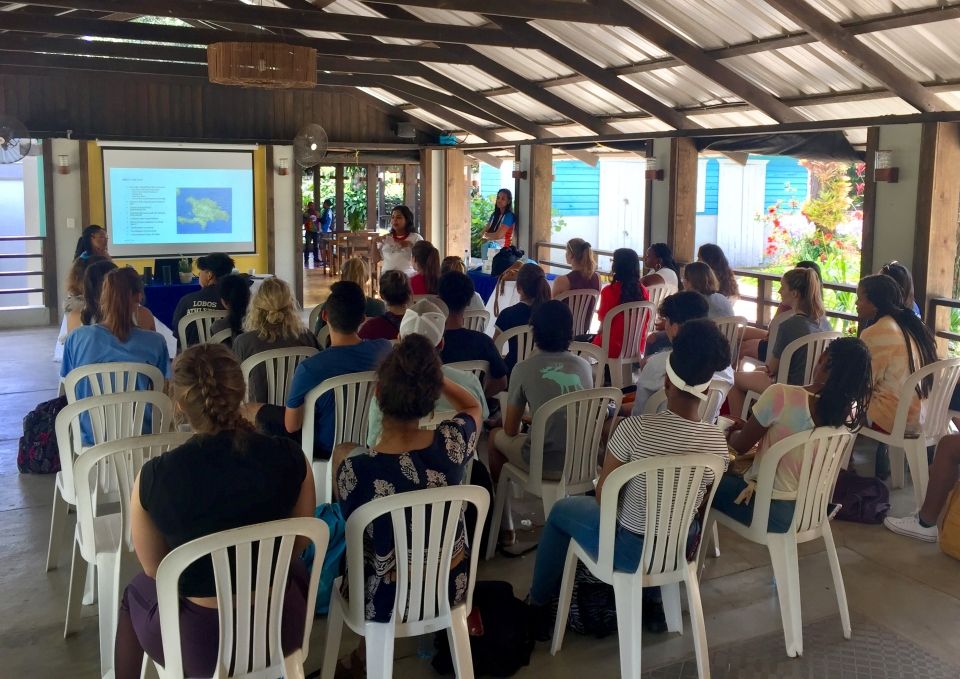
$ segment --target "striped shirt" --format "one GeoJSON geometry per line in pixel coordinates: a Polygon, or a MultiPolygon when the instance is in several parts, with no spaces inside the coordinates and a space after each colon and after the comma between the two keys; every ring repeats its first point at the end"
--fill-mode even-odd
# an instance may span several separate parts
{"type": "MultiPolygon", "coordinates": [[[[668,410],[656,414],[625,418],[619,424],[609,440],[608,450],[618,461],[625,463],[662,455],[675,455],[705,453],[712,453],[722,458],[726,468],[728,451],[726,441],[720,430],[713,424],[688,420],[668,410]]],[[[643,534],[645,525],[645,482],[641,476],[627,482],[620,497],[618,513],[618,524],[634,533],[643,534]]],[[[708,470],[698,491],[697,507],[702,503],[706,486],[715,482],[713,473],[708,470]]]]}

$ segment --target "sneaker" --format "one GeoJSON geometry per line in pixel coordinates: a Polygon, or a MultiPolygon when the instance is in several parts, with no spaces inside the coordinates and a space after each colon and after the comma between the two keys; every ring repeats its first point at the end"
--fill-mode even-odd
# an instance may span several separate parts
{"type": "Polygon", "coordinates": [[[925,527],[920,524],[918,514],[914,514],[909,516],[898,518],[888,517],[884,519],[884,526],[893,532],[901,535],[928,542],[936,542],[938,538],[938,530],[936,526],[925,527]]]}

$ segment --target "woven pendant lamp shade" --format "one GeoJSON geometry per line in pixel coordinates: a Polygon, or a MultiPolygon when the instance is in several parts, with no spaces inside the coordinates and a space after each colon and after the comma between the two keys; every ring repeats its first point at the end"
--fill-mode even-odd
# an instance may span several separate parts
{"type": "Polygon", "coordinates": [[[208,45],[208,77],[211,82],[219,84],[272,89],[277,88],[312,88],[316,86],[316,50],[309,47],[279,43],[241,42],[222,42],[208,45]]]}

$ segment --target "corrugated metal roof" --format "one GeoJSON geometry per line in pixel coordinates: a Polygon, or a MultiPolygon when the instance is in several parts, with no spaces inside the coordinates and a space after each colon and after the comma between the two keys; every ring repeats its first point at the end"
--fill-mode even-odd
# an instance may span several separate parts
{"type": "Polygon", "coordinates": [[[897,97],[886,97],[862,101],[858,101],[838,103],[827,103],[807,106],[795,107],[798,112],[814,120],[825,120],[908,114],[915,113],[916,109],[897,97]]]}
{"type": "Polygon", "coordinates": [[[835,21],[840,21],[892,14],[900,12],[937,6],[937,2],[929,0],[806,0],[809,4],[835,21]]]}
{"type": "Polygon", "coordinates": [[[638,108],[591,81],[584,81],[578,83],[549,87],[548,90],[577,106],[596,115],[639,112],[638,108]]]}
{"type": "Polygon", "coordinates": [[[554,122],[558,119],[559,115],[550,108],[521,93],[510,93],[489,98],[492,100],[530,120],[538,122],[554,122]]]}
{"type": "Polygon", "coordinates": [[[960,78],[960,20],[951,20],[884,31],[858,36],[858,39],[902,70],[911,78],[920,81],[927,81],[960,78]]]}
{"type": "Polygon", "coordinates": [[[614,26],[568,22],[538,20],[531,24],[561,43],[604,67],[623,66],[648,60],[669,56],[668,54],[627,28],[614,26]]]}
{"type": "Polygon", "coordinates": [[[674,107],[693,107],[703,105],[714,105],[739,101],[739,99],[717,84],[687,66],[680,66],[621,76],[622,78],[667,104],[674,107]]]}
{"type": "Polygon", "coordinates": [[[504,84],[480,69],[470,65],[458,64],[447,64],[436,62],[425,64],[432,69],[468,88],[475,91],[500,87],[504,84]]]}
{"type": "Polygon", "coordinates": [[[570,75],[574,73],[572,69],[564,64],[535,49],[498,47],[494,46],[487,46],[482,49],[483,54],[527,79],[535,81],[570,75]]]}

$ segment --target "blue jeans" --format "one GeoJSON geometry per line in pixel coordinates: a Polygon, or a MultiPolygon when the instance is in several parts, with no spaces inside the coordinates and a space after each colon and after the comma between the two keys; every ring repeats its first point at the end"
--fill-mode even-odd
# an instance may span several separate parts
{"type": "MultiPolygon", "coordinates": [[[[726,473],[719,482],[712,506],[713,510],[721,512],[743,524],[749,526],[752,521],[756,496],[752,497],[749,504],[743,503],[738,505],[733,502],[747,485],[742,477],[726,473]]],[[[768,519],[767,532],[772,533],[786,533],[791,526],[796,502],[787,500],[772,500],[768,519]]]]}
{"type": "MultiPolygon", "coordinates": [[[[548,605],[559,590],[570,539],[575,539],[591,557],[596,558],[599,547],[599,529],[600,507],[594,496],[579,496],[561,499],[553,506],[540,538],[530,593],[531,604],[548,605]]],[[[614,562],[614,570],[631,572],[636,571],[642,554],[643,536],[629,531],[618,524],[616,528],[614,562]]]]}

